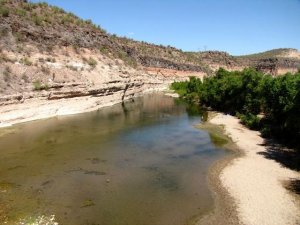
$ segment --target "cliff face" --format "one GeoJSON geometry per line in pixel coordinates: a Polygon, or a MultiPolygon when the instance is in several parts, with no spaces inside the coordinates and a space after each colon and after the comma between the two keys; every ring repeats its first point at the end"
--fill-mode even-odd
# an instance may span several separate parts
{"type": "Polygon", "coordinates": [[[220,67],[230,70],[240,70],[246,67],[251,66],[268,73],[276,74],[289,71],[294,71],[300,68],[300,55],[298,51],[284,50],[240,57],[235,57],[223,52],[212,51],[204,52],[185,52],[169,46],[160,46],[112,35],[89,21],[85,21],[70,13],[66,13],[62,9],[42,3],[35,4],[22,0],[1,0],[0,6],[0,126],[6,123],[12,123],[51,116],[82,112],[123,101],[142,94],[148,91],[166,88],[173,80],[184,80],[191,76],[201,77],[212,74],[220,67]]]}
{"type": "Polygon", "coordinates": [[[1,55],[5,57],[1,64],[0,71],[3,75],[3,79],[0,80],[1,93],[0,98],[0,126],[36,119],[59,115],[72,114],[92,110],[127,100],[152,90],[161,90],[165,88],[176,78],[175,76],[167,77],[162,75],[150,74],[138,68],[133,68],[126,65],[122,60],[116,59],[112,59],[96,51],[84,48],[75,50],[71,47],[54,47],[52,53],[43,52],[31,45],[26,45],[26,51],[30,51],[30,55],[11,51],[3,50],[1,55]]]}

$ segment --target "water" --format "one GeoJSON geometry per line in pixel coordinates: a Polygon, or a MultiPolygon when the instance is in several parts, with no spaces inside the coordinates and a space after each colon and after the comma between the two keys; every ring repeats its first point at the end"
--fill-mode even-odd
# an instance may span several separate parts
{"type": "Polygon", "coordinates": [[[212,210],[213,200],[207,184],[208,169],[211,164],[228,153],[213,144],[208,133],[193,126],[200,122],[200,116],[184,104],[175,99],[157,94],[143,97],[134,101],[99,110],[94,112],[71,116],[55,118],[18,125],[0,132],[0,224],[7,220],[9,224],[14,224],[21,219],[25,221],[31,221],[43,215],[48,216],[54,215],[58,224],[83,225],[182,225],[191,223],[196,218],[212,210]]]}

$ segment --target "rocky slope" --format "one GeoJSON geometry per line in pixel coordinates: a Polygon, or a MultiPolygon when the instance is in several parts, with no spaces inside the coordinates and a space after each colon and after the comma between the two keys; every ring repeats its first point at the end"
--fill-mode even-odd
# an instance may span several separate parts
{"type": "Polygon", "coordinates": [[[11,51],[3,50],[2,53],[6,58],[1,64],[0,73],[4,74],[0,82],[1,91],[0,100],[0,126],[58,115],[70,114],[88,111],[127,100],[152,90],[161,90],[165,88],[175,79],[180,79],[180,77],[166,77],[162,75],[150,74],[138,68],[133,68],[126,65],[122,60],[116,59],[112,59],[96,51],[84,48],[77,49],[76,51],[71,47],[54,47],[51,54],[47,52],[41,53],[38,49],[28,44],[25,49],[30,50],[30,55],[11,51]]]}
{"type": "Polygon", "coordinates": [[[239,63],[243,66],[250,66],[256,68],[256,69],[266,73],[270,73],[274,75],[283,74],[289,72],[296,72],[300,67],[300,52],[296,49],[276,49],[264,52],[250,55],[235,57],[239,63]]]}
{"type": "Polygon", "coordinates": [[[235,57],[223,52],[210,51],[206,52],[187,52],[168,46],[161,46],[119,37],[110,34],[90,21],[83,20],[74,15],[54,6],[43,3],[34,4],[23,0],[0,0],[0,125],[9,124],[51,116],[81,112],[120,102],[142,94],[148,91],[165,88],[175,80],[187,79],[190,75],[201,77],[213,74],[218,68],[223,67],[229,70],[239,70],[249,66],[253,66],[260,70],[274,74],[298,69],[300,60],[298,51],[289,49],[249,56],[235,57]]]}

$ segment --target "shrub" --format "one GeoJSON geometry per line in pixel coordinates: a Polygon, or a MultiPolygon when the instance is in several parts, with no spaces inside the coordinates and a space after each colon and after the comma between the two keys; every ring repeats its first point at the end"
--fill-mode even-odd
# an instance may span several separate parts
{"type": "Polygon", "coordinates": [[[16,14],[22,17],[23,17],[27,15],[27,12],[25,10],[17,8],[16,10],[16,14]]]}
{"type": "Polygon", "coordinates": [[[261,128],[260,123],[261,119],[257,116],[250,113],[246,114],[240,114],[238,113],[237,115],[240,119],[242,123],[243,124],[247,126],[249,128],[255,130],[259,130],[261,128]]]}
{"type": "Polygon", "coordinates": [[[124,51],[120,50],[122,51],[119,51],[117,57],[120,59],[126,64],[134,68],[138,67],[137,66],[137,64],[135,60],[131,57],[124,51]]]}
{"type": "Polygon", "coordinates": [[[54,11],[54,14],[61,14],[65,12],[63,9],[56,6],[52,6],[52,10],[54,11]]]}
{"type": "Polygon", "coordinates": [[[61,23],[64,24],[73,23],[74,19],[68,14],[64,15],[63,16],[61,19],[61,23]]]}
{"type": "Polygon", "coordinates": [[[109,53],[109,49],[105,46],[101,46],[99,49],[102,54],[107,55],[109,53]]]}
{"type": "Polygon", "coordinates": [[[33,4],[31,3],[26,2],[22,3],[23,7],[26,11],[32,11],[33,7],[33,4]]]}
{"type": "Polygon", "coordinates": [[[38,80],[39,81],[35,81],[34,80],[33,85],[35,91],[48,90],[49,88],[48,84],[43,84],[38,80]]]}
{"type": "Polygon", "coordinates": [[[187,92],[187,89],[188,81],[183,81],[185,82],[174,82],[172,83],[170,88],[173,90],[181,96],[185,96],[187,92]]]}
{"type": "Polygon", "coordinates": [[[97,64],[97,61],[91,57],[85,61],[88,63],[89,67],[90,66],[93,68],[95,68],[97,64]]]}
{"type": "Polygon", "coordinates": [[[27,66],[31,66],[32,64],[32,62],[26,57],[22,58],[21,57],[20,63],[26,65],[27,66]]]}
{"type": "Polygon", "coordinates": [[[8,17],[9,15],[9,9],[8,9],[4,7],[0,7],[0,13],[2,17],[8,17]]]}
{"type": "Polygon", "coordinates": [[[40,26],[41,26],[43,22],[43,18],[37,15],[33,15],[32,18],[32,19],[35,24],[35,25],[40,26]]]}

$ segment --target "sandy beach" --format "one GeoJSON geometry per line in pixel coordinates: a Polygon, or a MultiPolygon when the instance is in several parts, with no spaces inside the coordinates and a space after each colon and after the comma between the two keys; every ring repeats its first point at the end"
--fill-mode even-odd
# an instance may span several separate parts
{"type": "MultiPolygon", "coordinates": [[[[295,225],[300,224],[300,203],[299,199],[284,187],[284,183],[293,179],[300,179],[300,173],[284,167],[275,161],[265,158],[262,153],[266,152],[267,148],[264,145],[264,139],[260,137],[260,133],[255,131],[250,130],[240,124],[238,119],[232,116],[218,113],[210,120],[210,123],[224,127],[225,133],[232,139],[235,144],[242,152],[242,156],[229,161],[228,159],[221,163],[221,169],[215,169],[219,174],[219,181],[221,185],[220,189],[224,188],[226,193],[221,194],[218,198],[223,198],[221,206],[216,197],[216,208],[223,206],[237,209],[222,209],[228,212],[223,215],[234,217],[230,224],[239,223],[249,225],[288,225],[295,225]],[[231,201],[227,204],[223,204],[226,196],[231,201]],[[234,218],[237,216],[239,222],[234,218]]],[[[220,218],[216,221],[220,222],[220,218]]],[[[215,213],[218,214],[218,209],[215,213]]],[[[216,222],[211,224],[217,224],[216,222]]]]}

